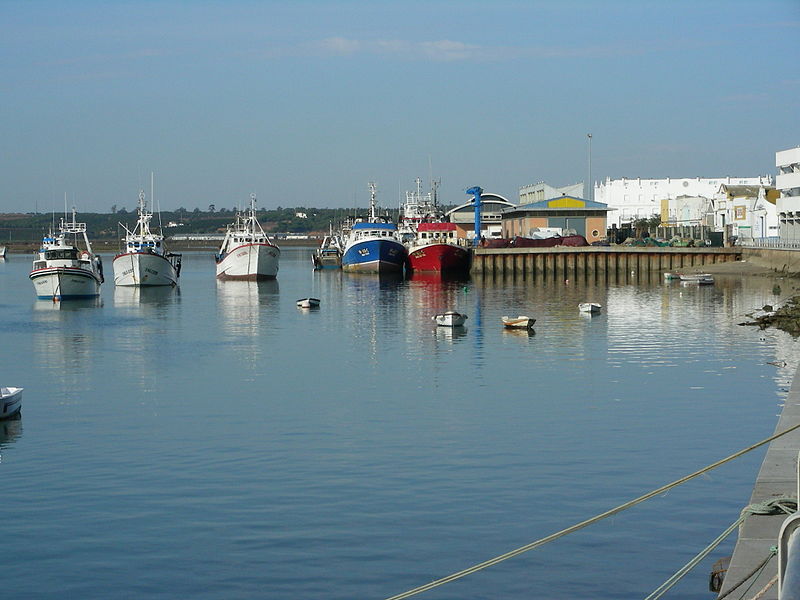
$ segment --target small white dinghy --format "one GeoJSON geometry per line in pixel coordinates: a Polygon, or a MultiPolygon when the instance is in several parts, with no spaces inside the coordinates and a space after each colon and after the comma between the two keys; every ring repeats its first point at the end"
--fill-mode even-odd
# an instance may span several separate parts
{"type": "Polygon", "coordinates": [[[501,320],[503,324],[506,328],[532,329],[536,319],[528,316],[521,316],[513,317],[503,316],[501,320]]]}
{"type": "Polygon", "coordinates": [[[4,419],[12,417],[19,413],[21,409],[22,395],[23,388],[11,387],[0,387],[0,419],[4,419]]]}
{"type": "Polygon", "coordinates": [[[578,305],[580,311],[586,313],[590,313],[595,314],[600,312],[602,307],[600,304],[591,302],[585,302],[578,305]]]}
{"type": "Polygon", "coordinates": [[[454,311],[447,311],[447,312],[435,315],[432,318],[438,326],[453,327],[463,326],[464,322],[468,317],[464,314],[454,311]]]}
{"type": "Polygon", "coordinates": [[[307,298],[300,299],[296,302],[298,308],[318,308],[320,304],[320,300],[316,298],[309,297],[307,298]]]}
{"type": "Polygon", "coordinates": [[[700,273],[696,274],[683,274],[680,276],[680,280],[683,285],[691,284],[706,285],[710,285],[714,283],[714,279],[712,275],[707,273],[700,273]]]}

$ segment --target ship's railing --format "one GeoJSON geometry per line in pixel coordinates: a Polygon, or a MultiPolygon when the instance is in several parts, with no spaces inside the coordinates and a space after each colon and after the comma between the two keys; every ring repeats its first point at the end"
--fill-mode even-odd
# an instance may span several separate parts
{"type": "MultiPolygon", "coordinates": [[[[781,528],[778,538],[778,557],[779,561],[778,572],[778,592],[779,600],[800,600],[800,512],[796,512],[785,520],[781,528]]],[[[800,454],[797,463],[797,494],[800,499],[800,454]]]]}

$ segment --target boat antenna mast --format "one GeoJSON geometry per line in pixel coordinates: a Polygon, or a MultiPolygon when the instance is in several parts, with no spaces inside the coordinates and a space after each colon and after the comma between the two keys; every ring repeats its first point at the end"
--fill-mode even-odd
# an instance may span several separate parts
{"type": "Polygon", "coordinates": [[[375,203],[376,191],[377,188],[375,182],[369,182],[368,185],[370,192],[370,221],[375,223],[376,217],[376,213],[375,211],[376,207],[375,203]]]}

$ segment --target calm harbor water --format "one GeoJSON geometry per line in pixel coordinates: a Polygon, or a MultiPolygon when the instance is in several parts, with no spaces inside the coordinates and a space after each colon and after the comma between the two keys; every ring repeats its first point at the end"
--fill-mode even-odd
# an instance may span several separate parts
{"type": "MultiPolygon", "coordinates": [[[[215,282],[211,252],[187,252],[178,290],[117,289],[107,280],[99,302],[38,302],[27,277],[31,258],[17,254],[0,264],[0,385],[25,386],[22,419],[0,423],[0,496],[4,516],[2,530],[3,598],[382,599],[514,549],[652,490],[771,435],[796,364],[796,342],[784,333],[737,326],[747,312],[791,294],[789,280],[719,278],[713,287],[685,287],[655,279],[609,286],[577,282],[399,280],[310,270],[310,249],[285,248],[278,281],[265,283],[215,282]],[[470,316],[463,330],[436,328],[430,316],[454,308],[470,316]],[[535,315],[535,334],[503,331],[501,315],[535,315]],[[299,311],[294,300],[311,294],[323,300],[319,311],[299,311]],[[590,318],[577,312],[579,301],[603,303],[604,313],[590,318]]],[[[467,578],[417,596],[425,599],[640,598],[647,595],[737,518],[747,501],[764,453],[763,449],[603,522],[467,578]]],[[[672,591],[672,597],[706,599],[709,565],[732,551],[735,535],[672,591]]]]}

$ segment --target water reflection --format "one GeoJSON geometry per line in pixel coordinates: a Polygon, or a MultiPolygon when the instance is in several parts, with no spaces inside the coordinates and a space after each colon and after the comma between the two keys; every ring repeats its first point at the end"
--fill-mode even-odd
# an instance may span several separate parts
{"type": "Polygon", "coordinates": [[[467,336],[468,328],[464,326],[460,327],[448,327],[436,326],[434,335],[436,342],[445,342],[452,344],[467,336]]]}
{"type": "Polygon", "coordinates": [[[73,299],[57,301],[36,299],[33,306],[35,311],[47,312],[58,311],[77,311],[94,308],[98,308],[103,306],[103,302],[101,296],[83,299],[73,299]]]}
{"type": "Polygon", "coordinates": [[[104,306],[100,297],[54,302],[50,300],[36,300],[33,305],[32,322],[32,343],[36,362],[44,369],[48,370],[61,381],[63,386],[77,386],[92,363],[95,337],[102,334],[93,321],[98,313],[94,309],[104,306]]]}
{"type": "Polygon", "coordinates": [[[180,288],[176,286],[149,286],[145,287],[133,286],[116,286],[114,290],[114,305],[117,307],[128,308],[153,307],[157,308],[179,303],[180,301],[180,288]]]}
{"type": "Polygon", "coordinates": [[[255,281],[218,281],[216,283],[218,306],[222,329],[231,337],[247,336],[252,337],[258,335],[262,318],[262,307],[269,304],[279,294],[279,284],[277,280],[255,281]]]}
{"type": "Polygon", "coordinates": [[[21,412],[9,419],[0,420],[0,463],[2,463],[6,454],[6,450],[12,447],[22,434],[22,423],[21,412]]]}

